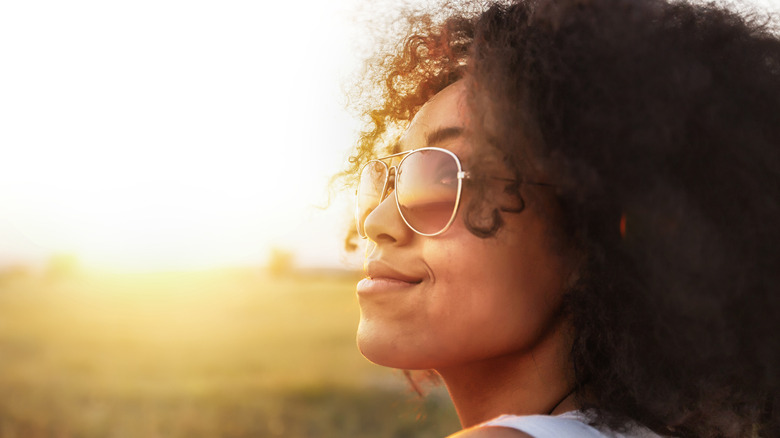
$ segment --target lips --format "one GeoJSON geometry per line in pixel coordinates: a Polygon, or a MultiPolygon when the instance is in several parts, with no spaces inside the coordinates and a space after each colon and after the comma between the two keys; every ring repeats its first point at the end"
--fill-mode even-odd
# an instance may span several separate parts
{"type": "Polygon", "coordinates": [[[388,264],[382,261],[376,260],[366,261],[365,270],[367,277],[360,281],[357,286],[357,290],[358,294],[364,294],[386,292],[402,290],[410,288],[422,283],[424,278],[407,274],[393,268],[388,264]]]}
{"type": "Polygon", "coordinates": [[[417,284],[421,282],[424,278],[402,273],[402,272],[391,267],[388,263],[377,260],[367,260],[364,269],[368,277],[374,279],[384,279],[395,280],[403,282],[417,284]]]}

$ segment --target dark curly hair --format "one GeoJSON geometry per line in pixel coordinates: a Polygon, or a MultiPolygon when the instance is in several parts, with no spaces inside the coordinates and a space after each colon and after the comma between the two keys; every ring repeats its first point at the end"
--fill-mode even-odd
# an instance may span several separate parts
{"type": "MultiPolygon", "coordinates": [[[[721,5],[659,0],[532,0],[498,3],[447,4],[443,10],[409,13],[402,44],[384,47],[368,62],[356,105],[369,119],[351,162],[353,172],[401,131],[425,102],[443,88],[462,78],[467,84],[481,142],[500,156],[521,181],[541,172],[554,186],[566,220],[560,237],[583,254],[578,282],[566,293],[566,306],[575,330],[571,357],[575,368],[578,402],[601,423],[617,428],[631,419],[660,433],[684,437],[780,437],[780,89],[780,41],[772,16],[731,10],[721,5]]],[[[495,206],[489,223],[470,221],[475,206],[466,207],[466,223],[477,236],[492,236],[501,225],[502,211],[495,206]]]]}

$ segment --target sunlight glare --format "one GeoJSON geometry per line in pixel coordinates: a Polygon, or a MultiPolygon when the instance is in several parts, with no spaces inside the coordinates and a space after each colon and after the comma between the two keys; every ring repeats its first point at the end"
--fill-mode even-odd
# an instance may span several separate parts
{"type": "Polygon", "coordinates": [[[263,263],[270,246],[292,246],[312,263],[336,264],[343,230],[339,227],[323,231],[306,220],[335,224],[344,219],[343,210],[322,212],[313,207],[325,204],[328,177],[341,169],[354,135],[355,123],[344,111],[341,85],[356,64],[350,51],[350,1],[270,4],[250,1],[221,2],[169,0],[120,3],[81,0],[76,2],[14,2],[0,6],[0,54],[12,68],[0,72],[0,116],[5,122],[0,138],[6,152],[0,164],[0,236],[11,236],[0,251],[0,261],[63,252],[76,254],[85,265],[126,269],[157,269],[263,263]],[[302,248],[301,234],[311,233],[302,248]],[[294,24],[279,18],[294,17],[294,24]]]}

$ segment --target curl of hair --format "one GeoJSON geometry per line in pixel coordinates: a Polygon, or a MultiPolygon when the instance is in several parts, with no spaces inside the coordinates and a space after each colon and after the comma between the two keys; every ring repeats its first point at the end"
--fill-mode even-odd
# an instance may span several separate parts
{"type": "MultiPolygon", "coordinates": [[[[566,305],[574,326],[572,352],[580,405],[594,413],[598,422],[617,428],[631,420],[672,436],[742,437],[780,436],[780,207],[780,47],[775,20],[770,16],[731,10],[722,5],[653,0],[528,0],[450,8],[445,18],[436,21],[431,14],[411,14],[409,31],[402,45],[376,55],[369,63],[367,84],[381,91],[362,109],[370,118],[369,128],[362,133],[350,173],[374,154],[390,127],[403,127],[430,97],[458,79],[466,79],[481,141],[497,152],[518,177],[541,174],[554,185],[566,220],[560,235],[583,255],[578,282],[566,293],[566,305]]],[[[464,217],[474,235],[492,237],[502,225],[501,209],[469,204],[464,217]]]]}

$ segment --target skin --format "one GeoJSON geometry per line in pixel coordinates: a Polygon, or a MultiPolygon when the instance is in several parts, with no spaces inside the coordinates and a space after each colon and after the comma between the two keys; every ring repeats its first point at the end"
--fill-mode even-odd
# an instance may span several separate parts
{"type": "MultiPolygon", "coordinates": [[[[432,238],[418,235],[405,225],[391,195],[366,217],[365,228],[368,238],[365,267],[368,278],[357,285],[361,316],[357,336],[358,346],[366,358],[380,365],[404,369],[432,369],[441,374],[465,429],[457,437],[482,437],[528,436],[520,432],[498,427],[467,429],[502,414],[550,414],[576,409],[572,398],[573,372],[568,356],[571,347],[569,322],[562,311],[562,296],[573,270],[570,256],[553,243],[553,233],[558,213],[550,188],[523,186],[527,206],[521,213],[503,213],[504,225],[494,237],[482,239],[469,232],[463,221],[462,208],[449,230],[432,238]]],[[[400,141],[401,151],[430,145],[453,150],[468,171],[469,157],[476,153],[468,139],[470,119],[465,100],[466,87],[462,80],[440,92],[421,109],[400,141]],[[431,144],[427,137],[450,128],[459,128],[463,133],[445,136],[431,144]]],[[[496,160],[494,176],[505,176],[509,173],[496,160]]],[[[465,188],[461,205],[468,205],[469,189],[465,188]]]]}

